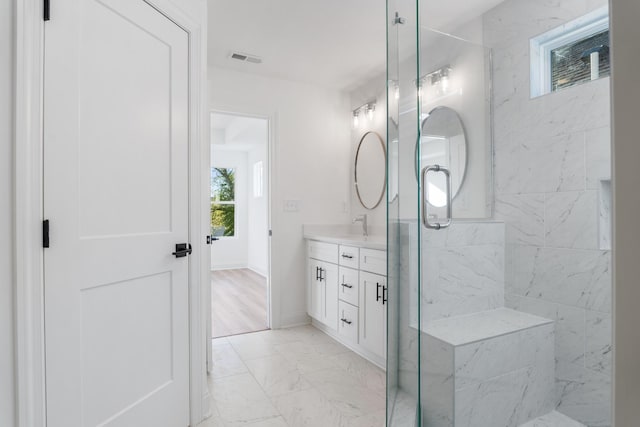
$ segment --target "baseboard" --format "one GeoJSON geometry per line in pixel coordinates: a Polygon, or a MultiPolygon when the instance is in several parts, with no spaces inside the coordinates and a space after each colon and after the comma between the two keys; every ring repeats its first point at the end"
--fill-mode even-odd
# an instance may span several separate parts
{"type": "Polygon", "coordinates": [[[212,265],[211,271],[231,270],[238,269],[248,269],[247,265],[242,264],[238,264],[236,265],[229,265],[217,266],[213,267],[212,265]]]}
{"type": "Polygon", "coordinates": [[[246,268],[259,275],[265,278],[267,278],[267,272],[265,271],[260,270],[250,266],[247,266],[246,268]]]}
{"type": "Polygon", "coordinates": [[[308,316],[306,312],[301,312],[282,316],[279,328],[286,328],[298,326],[307,325],[311,323],[310,317],[308,316]]]}

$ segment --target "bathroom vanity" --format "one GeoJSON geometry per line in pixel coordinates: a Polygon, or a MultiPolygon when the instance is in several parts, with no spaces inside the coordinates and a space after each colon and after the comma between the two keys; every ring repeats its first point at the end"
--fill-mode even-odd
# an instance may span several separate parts
{"type": "Polygon", "coordinates": [[[307,311],[315,326],[383,369],[386,364],[386,328],[387,280],[386,239],[382,236],[361,236],[326,232],[320,233],[305,229],[305,236],[307,243],[308,278],[307,283],[307,311]]]}

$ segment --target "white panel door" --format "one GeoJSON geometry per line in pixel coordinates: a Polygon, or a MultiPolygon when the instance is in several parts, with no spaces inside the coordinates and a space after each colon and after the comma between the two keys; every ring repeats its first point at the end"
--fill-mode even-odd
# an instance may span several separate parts
{"type": "Polygon", "coordinates": [[[51,20],[45,23],[44,166],[44,214],[51,222],[51,245],[44,254],[47,427],[129,426],[180,427],[189,424],[188,257],[177,258],[172,255],[176,244],[188,242],[188,34],[143,0],[65,0],[52,3],[51,20]]]}

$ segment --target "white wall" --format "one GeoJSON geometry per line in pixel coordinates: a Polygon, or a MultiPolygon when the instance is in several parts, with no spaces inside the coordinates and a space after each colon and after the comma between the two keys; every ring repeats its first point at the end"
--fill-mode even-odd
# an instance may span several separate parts
{"type": "Polygon", "coordinates": [[[0,398],[0,426],[14,426],[14,389],[13,356],[14,347],[13,332],[13,236],[13,132],[13,65],[14,27],[13,23],[14,1],[2,1],[0,5],[0,350],[0,398]]]}
{"type": "Polygon", "coordinates": [[[269,176],[267,147],[268,147],[267,135],[265,133],[265,141],[248,153],[249,188],[248,191],[248,242],[247,267],[264,276],[268,275],[268,211],[269,187],[268,176],[269,176]],[[258,162],[262,162],[263,168],[263,193],[262,197],[254,197],[254,190],[253,186],[254,178],[254,165],[258,162]]]}
{"type": "Polygon", "coordinates": [[[211,163],[212,167],[236,169],[235,180],[235,199],[236,203],[235,236],[231,237],[222,237],[217,241],[213,241],[211,249],[211,269],[246,268],[248,261],[248,201],[249,175],[246,151],[231,151],[227,149],[216,149],[216,145],[212,145],[211,156],[211,163]]]}
{"type": "Polygon", "coordinates": [[[307,321],[305,291],[306,274],[305,249],[302,226],[306,223],[340,224],[350,221],[350,215],[343,206],[349,206],[350,118],[349,98],[344,93],[311,85],[260,77],[219,68],[211,68],[209,74],[209,97],[212,110],[267,116],[272,118],[273,157],[272,165],[272,254],[273,326],[278,327],[307,321]],[[284,212],[284,200],[298,200],[298,212],[284,212]]]}

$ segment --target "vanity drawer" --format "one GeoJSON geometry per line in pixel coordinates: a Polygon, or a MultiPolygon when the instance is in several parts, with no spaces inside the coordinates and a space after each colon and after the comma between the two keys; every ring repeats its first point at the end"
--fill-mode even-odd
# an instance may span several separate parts
{"type": "Polygon", "coordinates": [[[359,263],[359,248],[355,247],[340,245],[339,248],[339,265],[348,267],[358,269],[359,263]]]}
{"type": "Polygon", "coordinates": [[[360,270],[386,276],[387,272],[387,258],[386,251],[375,250],[371,249],[361,248],[360,251],[360,270]]]}
{"type": "Polygon", "coordinates": [[[340,335],[355,343],[358,339],[358,308],[343,301],[339,301],[339,308],[338,331],[340,335]]]}
{"type": "Polygon", "coordinates": [[[354,306],[358,306],[359,288],[359,271],[344,267],[339,267],[339,299],[348,303],[354,306]]]}
{"type": "Polygon", "coordinates": [[[308,243],[308,256],[311,258],[332,263],[338,264],[338,246],[337,244],[321,242],[310,240],[308,243]]]}

